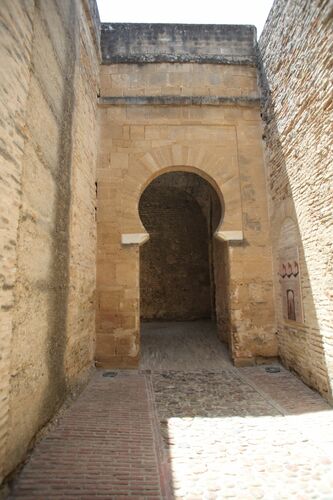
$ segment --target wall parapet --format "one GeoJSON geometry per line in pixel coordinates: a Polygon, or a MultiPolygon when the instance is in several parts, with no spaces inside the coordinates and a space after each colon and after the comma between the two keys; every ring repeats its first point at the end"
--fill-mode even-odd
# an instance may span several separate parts
{"type": "Polygon", "coordinates": [[[186,24],[158,24],[136,23],[101,23],[101,40],[102,64],[127,63],[161,63],[165,62],[180,63],[188,63],[192,62],[201,63],[248,65],[255,66],[256,62],[256,28],[250,25],[186,24]]]}

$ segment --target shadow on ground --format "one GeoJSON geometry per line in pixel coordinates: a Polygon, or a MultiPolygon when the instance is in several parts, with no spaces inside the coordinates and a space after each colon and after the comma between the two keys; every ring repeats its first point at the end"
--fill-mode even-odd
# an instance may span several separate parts
{"type": "Polygon", "coordinates": [[[235,369],[228,358],[227,348],[216,339],[214,325],[208,322],[187,323],[143,324],[142,335],[142,365],[150,374],[162,438],[165,460],[169,466],[169,484],[173,497],[181,499],[264,499],[318,498],[333,499],[333,412],[319,394],[313,391],[280,365],[278,373],[267,373],[264,366],[235,369]]]}

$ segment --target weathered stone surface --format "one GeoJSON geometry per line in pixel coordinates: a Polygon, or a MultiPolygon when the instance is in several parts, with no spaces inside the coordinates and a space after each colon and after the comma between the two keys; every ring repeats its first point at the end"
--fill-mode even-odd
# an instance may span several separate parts
{"type": "MultiPolygon", "coordinates": [[[[98,175],[98,237],[97,284],[98,307],[97,328],[97,360],[107,367],[111,360],[106,350],[108,334],[110,339],[110,351],[121,358],[118,346],[124,337],[136,339],[132,356],[139,357],[139,248],[120,244],[132,235],[140,235],[140,241],[144,241],[145,230],[139,217],[138,208],[141,195],[149,183],[163,173],[180,171],[196,173],[212,184],[223,205],[223,217],[215,234],[241,235],[244,240],[228,244],[216,240],[212,246],[216,292],[216,312],[221,338],[230,344],[233,358],[244,358],[252,362],[256,356],[275,356],[277,352],[273,305],[270,240],[269,236],[261,139],[261,121],[257,105],[259,94],[256,69],[243,64],[207,64],[156,62],[137,64],[132,61],[121,64],[103,64],[101,68],[100,147],[98,175]],[[106,303],[103,298],[106,293],[115,298],[106,303]],[[103,348],[99,346],[99,335],[102,339],[103,348]]],[[[119,53],[136,57],[142,49],[135,34],[141,33],[148,54],[165,54],[174,35],[174,57],[189,53],[212,56],[221,48],[229,54],[253,54],[254,32],[250,27],[241,28],[208,26],[188,27],[181,30],[179,26],[167,25],[152,28],[151,41],[143,26],[133,26],[133,34],[129,25],[105,25],[101,36],[115,44],[114,50],[117,55],[116,43],[126,38],[126,44],[119,46],[119,53]],[[197,42],[197,50],[192,45],[194,35],[197,42]]]]}
{"type": "Polygon", "coordinates": [[[1,210],[5,231],[0,261],[2,281],[1,297],[0,370],[0,480],[20,462],[37,431],[47,422],[72,387],[85,378],[93,358],[95,267],[95,168],[96,146],[96,102],[99,54],[92,19],[89,5],[86,1],[56,2],[51,0],[39,1],[1,1],[0,11],[6,29],[1,30],[1,43],[4,48],[1,52],[1,151],[5,169],[1,171],[1,210]]]}
{"type": "Polygon", "coordinates": [[[8,0],[0,3],[0,14],[2,22],[6,27],[1,33],[0,77],[1,81],[0,92],[1,113],[0,130],[0,155],[1,161],[0,194],[1,205],[0,218],[0,302],[1,306],[0,337],[0,484],[5,474],[4,464],[7,444],[9,419],[10,365],[12,330],[13,326],[14,288],[17,266],[17,233],[21,199],[21,182],[23,150],[26,138],[25,123],[25,115],[26,103],[29,89],[31,49],[33,30],[34,2],[29,0],[24,2],[8,0]]]}
{"type": "Polygon", "coordinates": [[[118,63],[185,62],[204,62],[230,64],[254,64],[255,58],[256,30],[254,26],[238,25],[207,25],[171,24],[103,23],[101,37],[102,58],[103,64],[118,63]]]}
{"type": "Polygon", "coordinates": [[[112,105],[126,105],[130,104],[135,105],[149,105],[153,104],[158,105],[220,105],[222,104],[239,105],[245,104],[247,106],[252,104],[257,106],[261,100],[257,97],[235,97],[213,96],[177,96],[171,95],[173,96],[115,96],[103,97],[99,99],[99,104],[112,105]]]}
{"type": "Polygon", "coordinates": [[[101,96],[99,100],[99,104],[164,104],[168,105],[177,104],[207,104],[211,105],[234,104],[254,105],[258,104],[259,93],[256,68],[242,65],[227,65],[187,63],[175,63],[127,64],[120,64],[102,65],[100,74],[101,78],[101,96]]]}
{"type": "Polygon", "coordinates": [[[241,229],[244,233],[246,241],[229,245],[226,257],[222,257],[223,247],[218,241],[215,249],[226,264],[227,280],[222,269],[216,280],[216,286],[224,289],[228,282],[227,301],[216,306],[223,311],[224,318],[221,322],[221,329],[232,333],[233,357],[276,356],[276,346],[271,277],[266,270],[271,268],[265,190],[259,111],[240,108],[207,107],[137,106],[120,107],[100,108],[101,128],[100,142],[101,146],[98,174],[98,259],[97,263],[98,285],[98,304],[106,291],[115,297],[106,307],[98,306],[97,334],[97,360],[102,362],[106,355],[105,347],[106,335],[118,337],[137,334],[139,327],[139,312],[130,308],[130,303],[139,301],[139,248],[121,246],[121,234],[145,233],[137,209],[141,194],[150,181],[166,171],[185,171],[199,174],[216,185],[224,201],[224,215],[221,230],[231,230],[241,229]],[[254,282],[262,292],[249,296],[254,282]],[[104,348],[100,350],[98,344],[98,335],[103,335],[104,348]],[[127,316],[133,316],[133,323],[129,325],[127,316]]]}
{"type": "Polygon", "coordinates": [[[311,386],[319,390],[325,397],[332,398],[333,362],[333,304],[332,295],[333,273],[332,258],[333,250],[332,193],[333,163],[332,150],[332,7],[331,2],[291,2],[276,0],[260,39],[259,46],[262,63],[262,75],[264,95],[262,111],[265,127],[268,189],[270,193],[270,217],[273,239],[275,284],[277,301],[276,305],[278,324],[279,351],[284,364],[296,372],[311,386]],[[279,251],[285,246],[298,246],[299,254],[304,316],[304,325],[283,320],[281,294],[277,277],[279,251]]]}

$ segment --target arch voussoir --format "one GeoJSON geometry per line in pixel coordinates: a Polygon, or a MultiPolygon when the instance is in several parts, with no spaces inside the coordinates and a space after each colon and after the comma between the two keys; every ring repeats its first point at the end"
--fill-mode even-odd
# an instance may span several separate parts
{"type": "MultiPolygon", "coordinates": [[[[126,226],[136,227],[135,234],[141,233],[138,228],[142,228],[138,212],[138,206],[141,193],[153,179],[164,173],[172,171],[186,171],[195,173],[207,180],[216,190],[223,205],[224,215],[215,234],[217,238],[225,240],[239,240],[243,238],[243,233],[241,207],[241,200],[238,171],[234,167],[234,171],[227,170],[221,165],[225,162],[225,158],[221,159],[217,154],[212,153],[202,146],[189,148],[185,145],[174,144],[172,145],[153,149],[140,157],[134,158],[131,171],[124,179],[124,185],[134,186],[133,180],[135,180],[135,189],[133,186],[133,194],[134,202],[131,206],[126,208],[126,221],[122,224],[125,235],[130,234],[126,226]]],[[[126,236],[122,240],[122,244],[134,244],[136,237],[131,238],[126,236]]],[[[140,237],[137,244],[141,243],[140,237]]]]}

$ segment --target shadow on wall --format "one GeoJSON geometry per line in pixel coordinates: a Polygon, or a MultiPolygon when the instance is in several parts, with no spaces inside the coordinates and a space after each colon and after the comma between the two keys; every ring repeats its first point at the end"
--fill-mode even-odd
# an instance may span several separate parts
{"type": "Polygon", "coordinates": [[[57,189],[55,202],[56,208],[54,228],[52,236],[53,244],[53,259],[50,276],[50,283],[56,285],[56,290],[49,294],[49,314],[47,362],[49,385],[45,397],[41,414],[48,415],[53,414],[54,410],[62,403],[66,395],[65,355],[67,338],[67,325],[69,282],[69,257],[71,185],[73,137],[72,133],[75,99],[75,88],[74,83],[79,39],[78,28],[78,15],[76,2],[71,2],[68,11],[68,25],[74,33],[70,37],[67,33],[65,48],[65,72],[63,76],[63,89],[61,117],[62,123],[58,148],[59,165],[56,175],[56,185],[57,189]]]}
{"type": "MultiPolygon", "coordinates": [[[[69,235],[71,192],[72,146],[72,130],[74,106],[74,80],[79,40],[77,2],[72,2],[63,6],[61,13],[66,21],[63,33],[62,48],[64,56],[59,74],[62,78],[61,91],[56,87],[51,97],[49,86],[42,96],[42,85],[49,76],[44,74],[45,69],[41,63],[40,40],[36,34],[32,52],[32,63],[36,69],[32,74],[28,100],[27,125],[29,132],[24,154],[22,181],[23,186],[22,209],[19,222],[18,265],[17,281],[15,287],[15,310],[14,337],[10,404],[11,422],[7,444],[7,472],[11,471],[22,458],[36,433],[51,417],[66,397],[67,383],[64,365],[65,352],[67,343],[67,317],[69,282],[69,235]],[[40,109],[46,113],[45,128],[41,122],[41,116],[34,112],[36,98],[40,100],[40,109]],[[51,145],[48,134],[51,129],[54,134],[51,145]],[[53,102],[60,105],[52,107],[53,102]]],[[[36,1],[34,20],[34,31],[53,40],[47,30],[49,19],[44,18],[48,6],[36,1]]]]}
{"type": "MultiPolygon", "coordinates": [[[[316,302],[313,287],[315,280],[323,279],[323,276],[315,276],[311,269],[315,256],[308,255],[307,240],[309,230],[317,231],[310,213],[304,214],[306,207],[302,206],[301,196],[295,202],[295,195],[307,186],[306,168],[300,182],[294,178],[294,164],[297,163],[297,171],[302,170],[304,158],[298,158],[298,152],[294,151],[288,140],[293,128],[289,128],[282,140],[280,132],[281,128],[281,120],[275,110],[275,104],[260,54],[259,53],[262,93],[262,117],[264,124],[264,135],[266,154],[267,177],[269,197],[272,240],[275,295],[279,348],[279,355],[284,365],[303,379],[306,384],[317,390],[332,403],[332,392],[327,355],[325,351],[325,334],[323,322],[320,326],[318,311],[320,307],[318,293],[316,302]],[[290,264],[296,278],[291,286],[287,285],[289,273],[288,268],[284,274],[284,266],[290,264]],[[307,224],[307,232],[303,229],[307,224]]],[[[294,133],[290,138],[296,138],[294,133]]]]}

